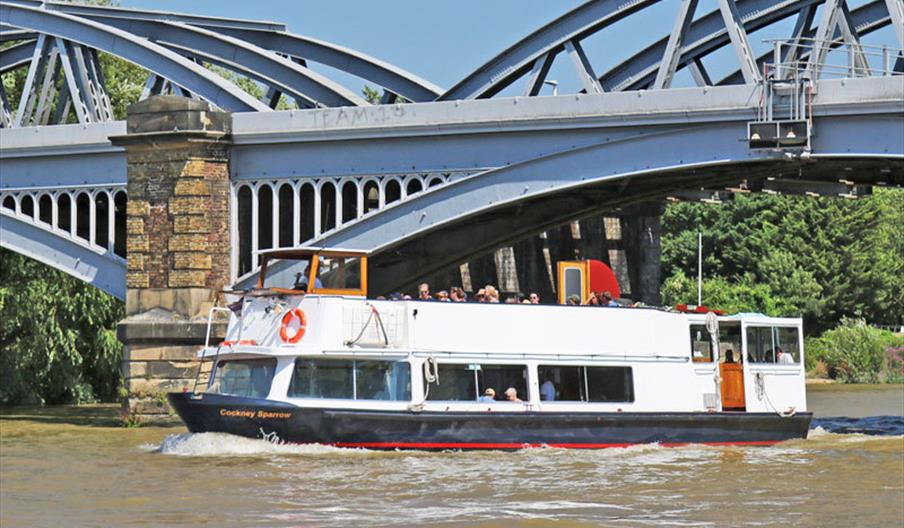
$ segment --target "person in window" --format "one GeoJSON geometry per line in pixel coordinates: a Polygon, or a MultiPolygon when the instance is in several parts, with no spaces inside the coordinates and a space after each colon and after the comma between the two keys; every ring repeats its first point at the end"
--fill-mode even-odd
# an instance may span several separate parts
{"type": "Polygon", "coordinates": [[[540,392],[541,400],[546,401],[554,401],[556,396],[556,391],[555,386],[551,379],[548,376],[543,383],[540,388],[540,392]]]}
{"type": "MultiPolygon", "coordinates": [[[[296,273],[295,278],[295,284],[293,288],[297,290],[306,291],[308,290],[309,274],[310,268],[310,264],[308,264],[303,272],[296,273]]],[[[324,288],[321,280],[319,277],[319,270],[320,266],[318,266],[318,275],[315,279],[315,288],[324,288]]]]}
{"type": "Polygon", "coordinates": [[[789,353],[783,351],[780,347],[776,347],[776,363],[783,364],[794,364],[795,362],[793,356],[789,353]]]}
{"type": "Polygon", "coordinates": [[[568,305],[579,305],[580,303],[580,298],[577,294],[573,294],[568,297],[567,302],[568,305]]]}
{"type": "Polygon", "coordinates": [[[484,392],[484,394],[477,399],[478,402],[483,403],[491,403],[495,402],[495,390],[491,388],[487,388],[484,392]]]}
{"type": "Polygon", "coordinates": [[[725,363],[735,363],[734,354],[732,349],[728,349],[725,354],[725,363]]]}
{"type": "Polygon", "coordinates": [[[513,387],[509,387],[504,394],[508,402],[518,403],[522,403],[522,400],[518,398],[517,394],[517,390],[513,387]]]}

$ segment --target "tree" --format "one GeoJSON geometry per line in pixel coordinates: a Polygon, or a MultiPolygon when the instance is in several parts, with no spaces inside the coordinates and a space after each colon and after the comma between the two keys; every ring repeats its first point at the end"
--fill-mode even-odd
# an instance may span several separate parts
{"type": "Polygon", "coordinates": [[[93,287],[65,274],[2,248],[0,252],[0,372],[0,404],[39,403],[65,403],[116,399],[119,386],[122,347],[115,335],[115,325],[124,315],[123,303],[93,287]]]}
{"type": "MultiPolygon", "coordinates": [[[[876,188],[874,195],[856,200],[758,195],[752,196],[738,195],[731,201],[717,206],[693,203],[670,204],[663,217],[662,258],[664,276],[669,277],[663,285],[664,298],[695,302],[696,294],[690,295],[675,275],[693,276],[697,263],[697,231],[703,232],[705,277],[727,281],[722,286],[742,289],[764,285],[772,298],[770,315],[803,316],[810,332],[817,332],[835,325],[844,317],[863,317],[874,323],[901,324],[904,320],[904,200],[904,190],[876,188]]],[[[705,294],[703,303],[720,307],[705,294]]]]}

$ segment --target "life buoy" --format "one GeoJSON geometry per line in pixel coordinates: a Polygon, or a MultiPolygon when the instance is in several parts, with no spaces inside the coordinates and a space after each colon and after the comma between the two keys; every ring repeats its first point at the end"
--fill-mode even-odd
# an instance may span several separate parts
{"type": "Polygon", "coordinates": [[[283,342],[288,343],[296,343],[301,340],[305,333],[306,329],[306,314],[299,308],[294,308],[286,313],[282,319],[280,331],[280,336],[283,342]],[[290,336],[288,326],[293,319],[298,319],[299,323],[299,328],[294,334],[290,336]]]}

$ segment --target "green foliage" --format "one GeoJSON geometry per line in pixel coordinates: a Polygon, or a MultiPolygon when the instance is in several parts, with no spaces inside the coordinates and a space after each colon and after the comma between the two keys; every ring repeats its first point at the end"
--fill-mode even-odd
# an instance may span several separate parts
{"type": "Polygon", "coordinates": [[[365,85],[362,90],[362,94],[367,101],[374,105],[380,104],[381,99],[381,94],[379,90],[372,87],[368,85],[365,85]]]}
{"type": "Polygon", "coordinates": [[[4,249],[0,253],[0,404],[85,402],[97,400],[112,401],[118,397],[122,348],[115,335],[115,325],[124,315],[124,307],[120,301],[74,278],[4,249]]]}
{"type": "Polygon", "coordinates": [[[805,345],[808,369],[812,370],[818,362],[824,363],[828,370],[828,375],[844,383],[876,383],[880,382],[899,383],[904,379],[901,354],[904,350],[904,336],[897,336],[888,331],[868,326],[864,320],[845,318],[838,327],[826,332],[820,337],[808,338],[805,345]]]}
{"type": "Polygon", "coordinates": [[[693,277],[697,266],[697,231],[703,232],[704,274],[711,286],[704,285],[704,304],[732,311],[739,305],[758,306],[757,310],[771,315],[804,317],[808,334],[832,327],[844,317],[862,317],[875,323],[896,324],[904,323],[904,190],[878,188],[873,196],[855,200],[828,198],[738,195],[731,201],[719,206],[691,203],[669,204],[663,217],[662,258],[664,277],[663,294],[668,303],[678,299],[696,303],[696,288],[689,289],[676,275],[693,277]],[[742,295],[754,295],[754,299],[744,304],[742,295]]]}

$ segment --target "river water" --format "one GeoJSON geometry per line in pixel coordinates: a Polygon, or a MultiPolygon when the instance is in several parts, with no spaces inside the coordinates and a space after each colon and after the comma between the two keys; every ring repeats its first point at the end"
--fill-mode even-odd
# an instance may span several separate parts
{"type": "Polygon", "coordinates": [[[512,452],[423,453],[346,450],[323,447],[285,446],[215,434],[190,435],[181,427],[127,429],[116,427],[116,410],[110,407],[14,408],[0,412],[0,527],[70,526],[421,526],[738,526],[904,526],[904,386],[871,387],[812,386],[808,388],[809,406],[818,416],[808,439],[763,448],[643,446],[592,451],[534,449],[512,452]]]}

